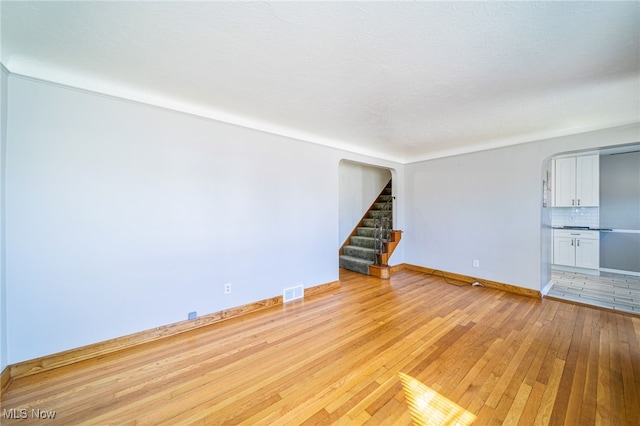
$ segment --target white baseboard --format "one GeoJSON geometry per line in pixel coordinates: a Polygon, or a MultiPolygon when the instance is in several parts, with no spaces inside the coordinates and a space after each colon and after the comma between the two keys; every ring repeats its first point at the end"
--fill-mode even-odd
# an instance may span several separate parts
{"type": "Polygon", "coordinates": [[[552,280],[550,280],[541,291],[542,296],[546,296],[550,290],[554,283],[554,281],[552,280]]]}
{"type": "Polygon", "coordinates": [[[635,276],[639,276],[640,278],[640,272],[621,270],[606,268],[600,268],[600,271],[603,272],[613,273],[627,275],[635,276]]]}
{"type": "Polygon", "coordinates": [[[600,270],[598,269],[588,269],[572,267],[561,265],[557,265],[553,264],[555,265],[551,265],[551,269],[560,271],[569,272],[579,273],[581,274],[599,276],[600,274],[600,270]]]}

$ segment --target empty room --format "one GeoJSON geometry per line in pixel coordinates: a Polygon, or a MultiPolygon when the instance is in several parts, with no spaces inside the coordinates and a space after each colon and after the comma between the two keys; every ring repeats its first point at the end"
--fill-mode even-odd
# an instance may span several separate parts
{"type": "Polygon", "coordinates": [[[1,1],[0,6],[1,53],[0,130],[0,424],[121,425],[476,424],[637,425],[640,418],[640,2],[271,2],[165,1],[161,2],[1,1]]]}

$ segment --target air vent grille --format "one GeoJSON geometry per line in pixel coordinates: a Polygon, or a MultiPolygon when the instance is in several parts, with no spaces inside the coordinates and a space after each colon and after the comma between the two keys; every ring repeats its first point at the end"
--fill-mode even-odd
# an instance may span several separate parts
{"type": "Polygon", "coordinates": [[[297,285],[299,286],[288,287],[290,288],[285,288],[283,291],[283,303],[286,303],[293,300],[300,299],[304,297],[304,289],[302,285],[297,285]]]}

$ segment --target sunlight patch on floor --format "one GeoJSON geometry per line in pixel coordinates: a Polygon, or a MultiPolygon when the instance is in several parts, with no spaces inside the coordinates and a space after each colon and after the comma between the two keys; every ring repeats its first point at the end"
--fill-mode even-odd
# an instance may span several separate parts
{"type": "Polygon", "coordinates": [[[419,381],[414,378],[403,373],[399,373],[400,379],[402,383],[404,391],[412,416],[414,423],[418,425],[461,425],[469,425],[475,421],[476,416],[419,381]]]}

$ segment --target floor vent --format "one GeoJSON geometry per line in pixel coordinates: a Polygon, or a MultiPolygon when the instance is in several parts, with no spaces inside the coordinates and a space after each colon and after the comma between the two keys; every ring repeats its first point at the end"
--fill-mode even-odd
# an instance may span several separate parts
{"type": "Polygon", "coordinates": [[[283,303],[287,303],[287,302],[302,298],[304,297],[304,289],[302,285],[298,285],[300,286],[289,287],[291,288],[285,288],[283,291],[283,303]]]}

